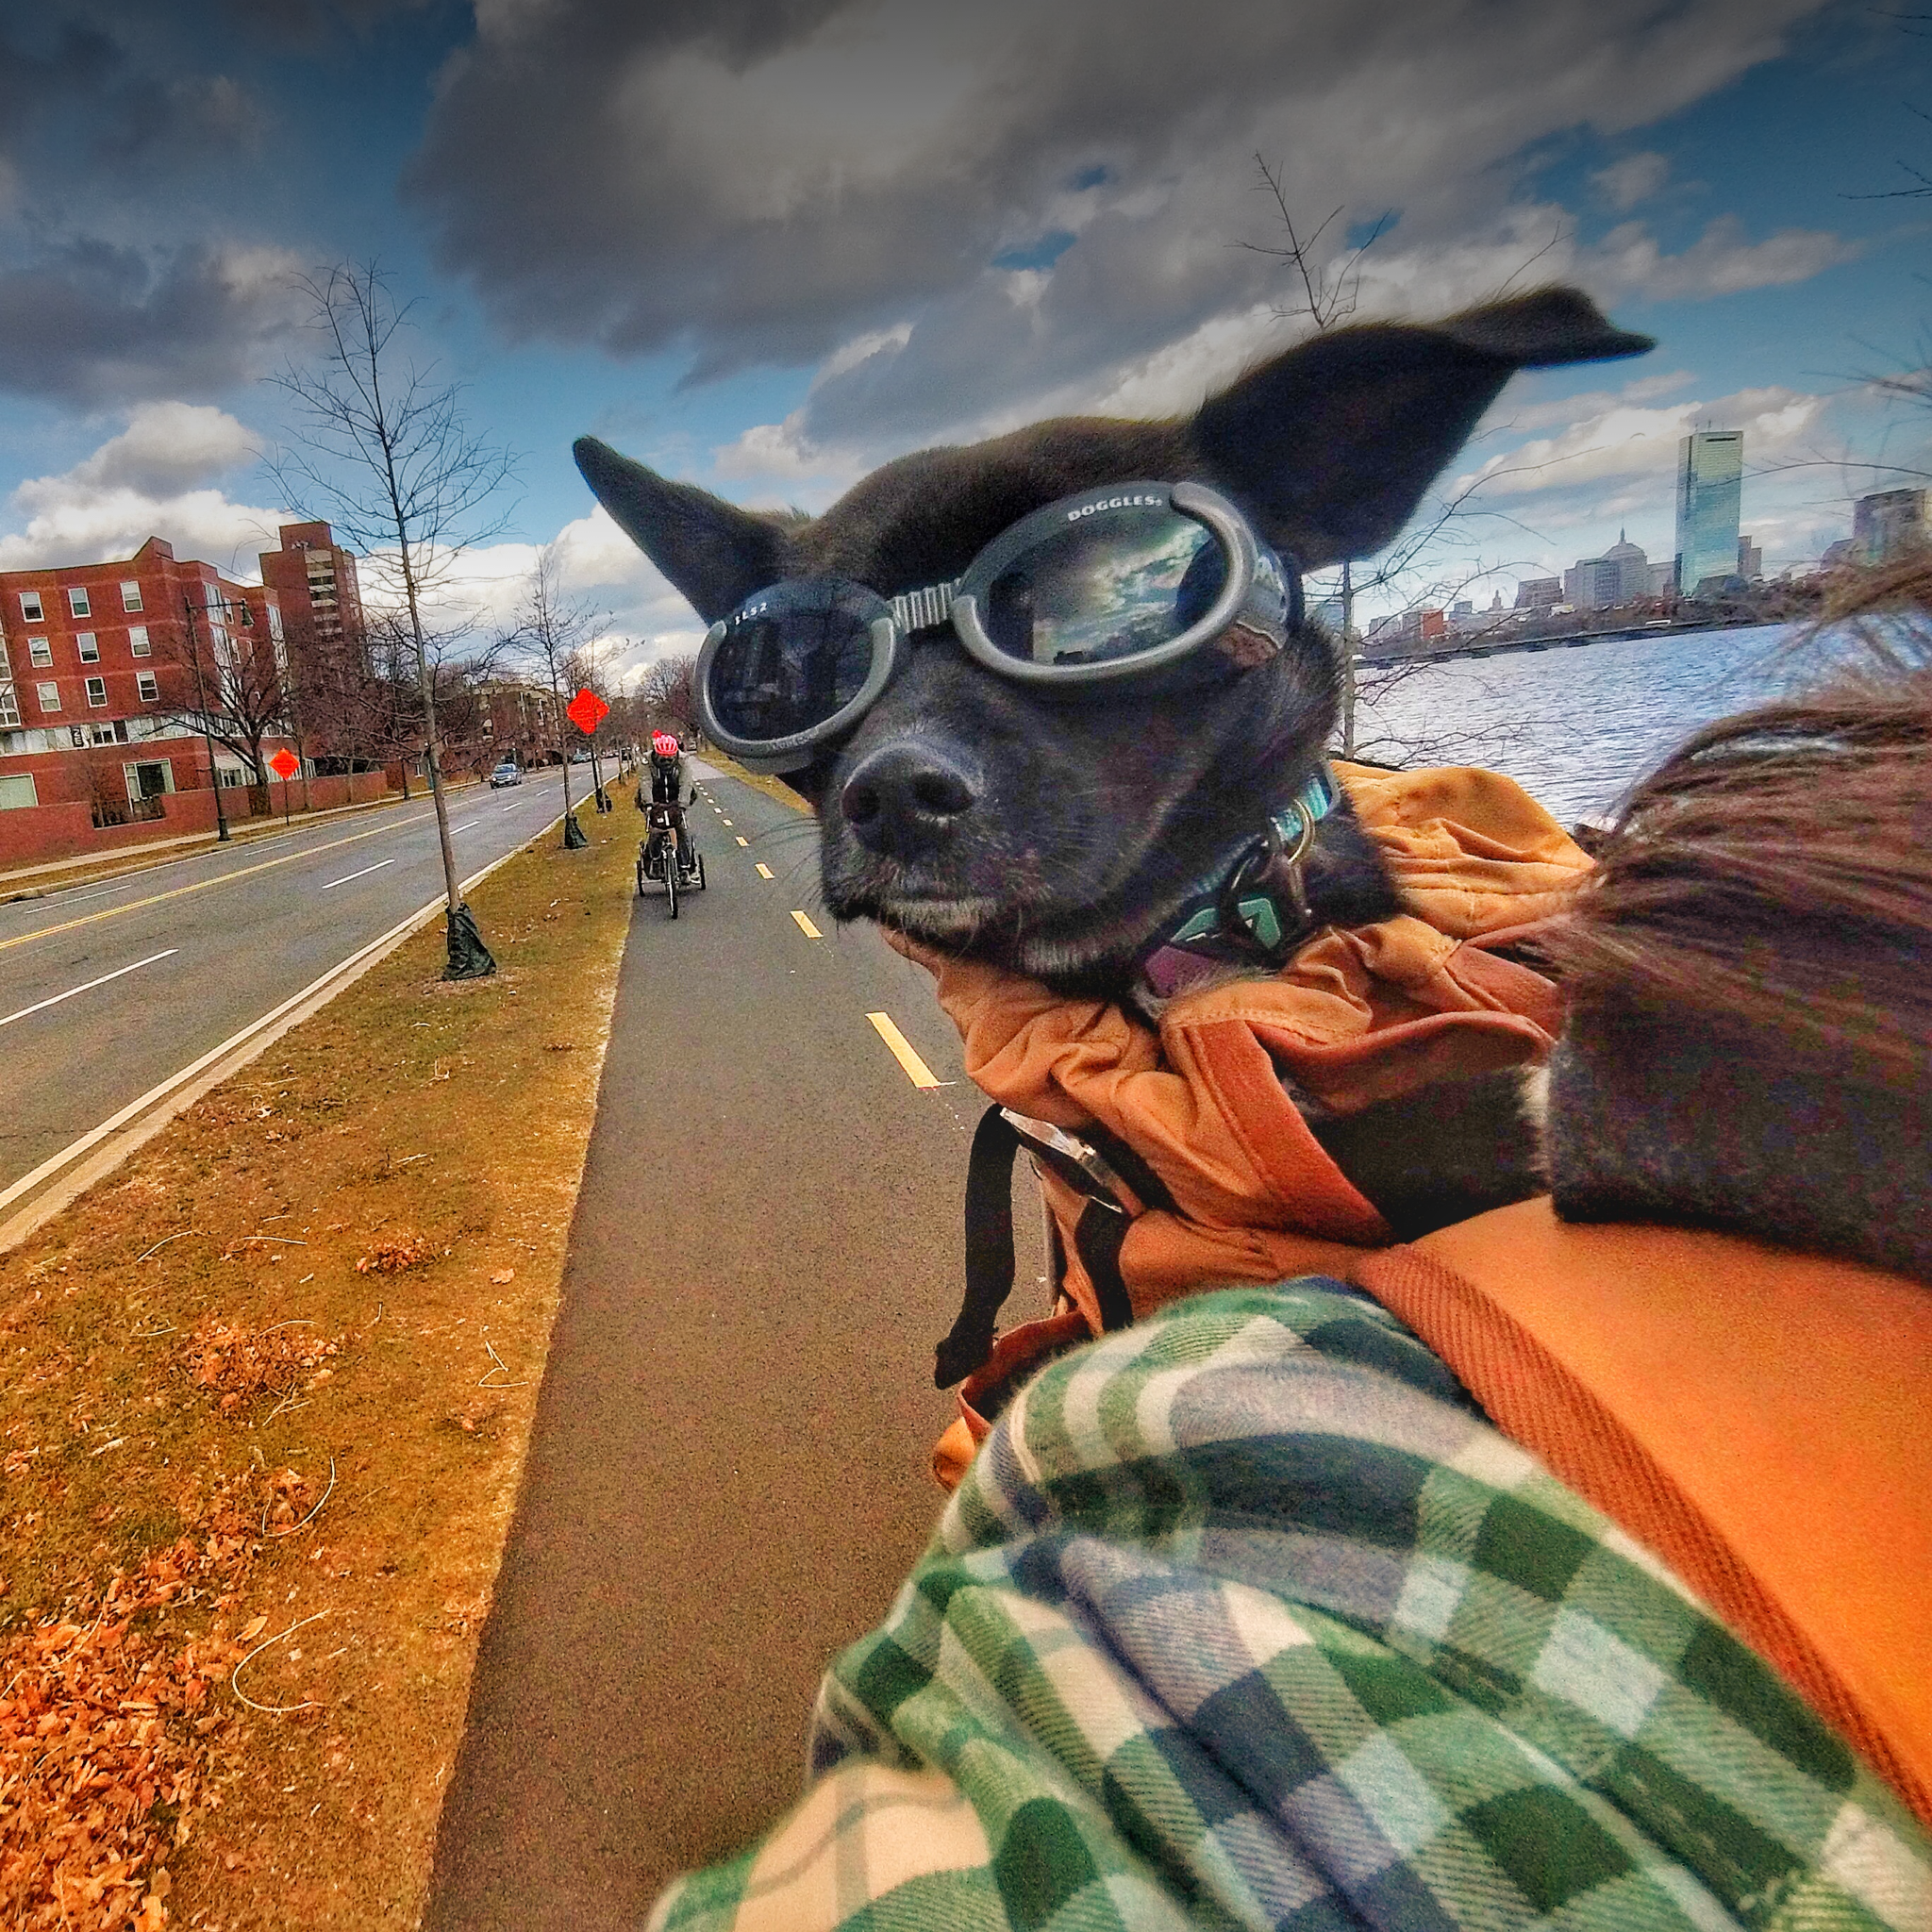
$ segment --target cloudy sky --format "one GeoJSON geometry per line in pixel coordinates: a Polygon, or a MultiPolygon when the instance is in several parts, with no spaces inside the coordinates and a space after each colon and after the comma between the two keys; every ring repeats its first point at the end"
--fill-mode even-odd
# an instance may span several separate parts
{"type": "Polygon", "coordinates": [[[1573,279],[1661,347],[1645,359],[1518,377],[1444,482],[1468,507],[1399,591],[1470,578],[1478,603],[1628,535],[1657,557],[1673,549],[1672,457],[1688,426],[1746,431],[1745,521],[1775,571],[1848,531],[1850,497],[1932,467],[1932,419],[1890,402],[1882,380],[1924,365],[1931,291],[1932,59],[1932,14],[1805,0],[0,0],[0,569],[125,556],[150,533],[245,575],[289,504],[260,462],[291,426],[273,375],[311,353],[292,275],[341,259],[378,260],[410,297],[420,356],[462,383],[473,426],[520,454],[502,531],[465,563],[471,608],[502,607],[541,544],[559,543],[571,586],[608,607],[633,661],[695,642],[692,616],[590,504],[567,450],[588,429],[660,468],[751,504],[821,507],[885,457],[1063,412],[1174,413],[1305,330],[1257,155],[1279,173],[1292,214],[1341,252],[1383,223],[1359,265],[1357,315],[1437,315],[1510,286],[1573,279]]]}

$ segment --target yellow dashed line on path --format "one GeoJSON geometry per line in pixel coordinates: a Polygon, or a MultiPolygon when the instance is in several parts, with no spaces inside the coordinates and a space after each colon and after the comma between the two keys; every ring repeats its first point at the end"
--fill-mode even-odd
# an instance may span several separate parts
{"type": "Polygon", "coordinates": [[[790,914],[800,929],[808,939],[818,940],[824,936],[808,916],[802,910],[794,909],[790,914]]]}
{"type": "Polygon", "coordinates": [[[748,841],[741,835],[737,839],[736,842],[741,847],[748,847],[748,841]]]}
{"type": "Polygon", "coordinates": [[[758,874],[766,880],[771,880],[774,878],[774,872],[761,862],[755,862],[758,874]]]}
{"type": "Polygon", "coordinates": [[[886,1012],[878,1011],[865,1015],[917,1089],[936,1089],[941,1085],[886,1012]]]}

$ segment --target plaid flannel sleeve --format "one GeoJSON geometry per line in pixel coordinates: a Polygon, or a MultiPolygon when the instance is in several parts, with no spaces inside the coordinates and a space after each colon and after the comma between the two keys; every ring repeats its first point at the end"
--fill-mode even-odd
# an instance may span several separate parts
{"type": "Polygon", "coordinates": [[[1194,1299],[1056,1363],[1024,1390],[977,1458],[883,1627],[846,1653],[824,1682],[812,1730],[812,1785],[801,1807],[754,1851],[677,1883],[652,1914],[657,1932],[813,1927],[1091,1932],[1112,1927],[1557,1928],[1571,1932],[1932,1927],[1932,1845],[1909,1815],[1760,1660],[1731,1637],[1651,1557],[1491,1427],[1438,1359],[1385,1312],[1337,1283],[1312,1280],[1194,1299]]]}

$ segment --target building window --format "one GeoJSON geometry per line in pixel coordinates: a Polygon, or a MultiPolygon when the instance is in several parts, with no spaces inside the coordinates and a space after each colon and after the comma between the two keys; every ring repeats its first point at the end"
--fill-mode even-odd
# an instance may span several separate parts
{"type": "Polygon", "coordinates": [[[21,721],[18,709],[14,685],[9,682],[0,683],[0,725],[19,725],[21,721]]]}
{"type": "Polygon", "coordinates": [[[45,621],[41,594],[36,591],[23,591],[19,593],[22,615],[25,622],[38,624],[45,621]]]}
{"type": "Polygon", "coordinates": [[[88,590],[84,587],[69,587],[66,593],[72,617],[84,618],[91,615],[91,607],[88,590]]]}
{"type": "Polygon", "coordinates": [[[152,798],[173,792],[175,788],[171,764],[165,760],[125,764],[123,768],[131,803],[142,803],[152,798]]]}
{"type": "Polygon", "coordinates": [[[158,700],[158,678],[154,673],[143,671],[137,674],[138,694],[142,702],[153,703],[158,700]]]}
{"type": "Polygon", "coordinates": [[[94,722],[89,728],[89,735],[92,744],[102,745],[128,741],[129,735],[125,720],[94,722]]]}
{"type": "Polygon", "coordinates": [[[27,639],[31,665],[40,668],[51,668],[52,659],[49,641],[44,637],[27,639]]]}
{"type": "Polygon", "coordinates": [[[124,612],[140,612],[144,608],[141,583],[131,580],[123,582],[120,587],[124,612]]]}
{"type": "Polygon", "coordinates": [[[91,708],[107,708],[108,696],[105,679],[100,677],[90,677],[85,680],[88,702],[91,708]]]}
{"type": "Polygon", "coordinates": [[[151,645],[148,628],[144,625],[129,626],[128,636],[131,655],[138,658],[144,658],[151,655],[151,645]]]}
{"type": "Polygon", "coordinates": [[[33,776],[29,774],[0,775],[0,810],[33,808],[38,804],[37,791],[33,776]]]}
{"type": "Polygon", "coordinates": [[[58,685],[53,682],[42,682],[37,685],[37,696],[40,708],[44,712],[58,712],[61,708],[58,685]]]}
{"type": "Polygon", "coordinates": [[[79,657],[83,662],[100,662],[100,654],[96,634],[92,632],[78,632],[75,637],[79,657]]]}

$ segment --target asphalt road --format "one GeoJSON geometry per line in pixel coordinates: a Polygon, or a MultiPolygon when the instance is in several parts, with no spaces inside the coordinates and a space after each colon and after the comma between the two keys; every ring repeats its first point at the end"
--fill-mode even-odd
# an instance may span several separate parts
{"type": "Polygon", "coordinates": [[[925,1464],[952,1404],[931,1388],[932,1344],[950,1326],[960,1291],[960,1208],[969,1135],[984,1102],[960,1074],[958,1043],[925,978],[864,928],[838,931],[815,906],[815,838],[808,820],[700,766],[706,795],[691,815],[710,883],[670,922],[659,888],[636,900],[599,1101],[524,1484],[472,1692],[467,1730],[445,1803],[426,1926],[444,1932],[586,1932],[634,1924],[668,1875],[739,1849],[801,1793],[806,1727],[819,1676],[835,1653],[879,1620],[943,1504],[925,1464]],[[867,1016],[887,1013],[922,1067],[946,1085],[920,1088],[867,1016]]]}
{"type": "MultiPolygon", "coordinates": [[[[0,908],[0,1193],[112,1114],[293,994],[442,891],[433,812],[426,795],[412,803],[327,818],[305,827],[190,856],[106,884],[80,885],[0,908]]],[[[465,877],[526,841],[561,811],[561,773],[551,771],[502,791],[469,787],[449,795],[458,874],[465,877]]],[[[589,768],[573,769],[573,797],[589,791],[589,768]]]]}

